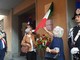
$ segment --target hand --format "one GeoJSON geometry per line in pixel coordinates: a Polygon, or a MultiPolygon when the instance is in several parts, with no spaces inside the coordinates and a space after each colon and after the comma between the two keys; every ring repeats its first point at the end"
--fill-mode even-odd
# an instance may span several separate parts
{"type": "Polygon", "coordinates": [[[46,49],[46,52],[51,52],[50,48],[48,46],[46,49]]]}
{"type": "Polygon", "coordinates": [[[44,30],[47,30],[46,26],[45,28],[44,26],[44,30]]]}
{"type": "Polygon", "coordinates": [[[31,45],[27,43],[26,46],[31,47],[31,45]]]}
{"type": "Polygon", "coordinates": [[[71,50],[71,54],[75,54],[79,52],[79,49],[77,47],[73,47],[71,50]]]}
{"type": "Polygon", "coordinates": [[[50,30],[49,32],[45,26],[44,29],[51,37],[53,37],[53,33],[50,32],[50,30]]]}
{"type": "Polygon", "coordinates": [[[56,49],[51,49],[51,53],[56,54],[60,53],[59,52],[59,51],[54,50],[56,49]]]}
{"type": "Polygon", "coordinates": [[[59,53],[60,49],[57,47],[56,47],[53,49],[57,52],[55,53],[59,53]]]}
{"type": "Polygon", "coordinates": [[[45,26],[44,29],[46,32],[50,33],[45,26]]]}

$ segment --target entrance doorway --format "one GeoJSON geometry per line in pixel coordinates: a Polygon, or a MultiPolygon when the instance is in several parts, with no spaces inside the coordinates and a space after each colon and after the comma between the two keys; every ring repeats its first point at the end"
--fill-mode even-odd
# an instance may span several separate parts
{"type": "MultiPolygon", "coordinates": [[[[19,39],[20,41],[19,44],[20,42],[19,47],[21,49],[21,42],[25,33],[25,29],[26,29],[27,22],[30,22],[31,25],[34,30],[36,26],[36,22],[35,18],[36,20],[35,15],[35,7],[23,13],[18,16],[19,20],[18,18],[19,26],[18,28],[19,30],[18,34],[19,32],[19,39]]],[[[20,49],[20,55],[25,55],[25,54],[21,52],[21,51],[20,49]]]]}

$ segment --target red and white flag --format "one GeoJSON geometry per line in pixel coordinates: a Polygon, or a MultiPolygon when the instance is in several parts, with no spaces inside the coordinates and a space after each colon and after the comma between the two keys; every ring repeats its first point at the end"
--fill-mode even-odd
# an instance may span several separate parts
{"type": "Polygon", "coordinates": [[[51,14],[53,10],[53,2],[52,2],[48,10],[43,18],[37,26],[35,30],[35,33],[39,28],[43,28],[45,25],[47,20],[51,14]]]}

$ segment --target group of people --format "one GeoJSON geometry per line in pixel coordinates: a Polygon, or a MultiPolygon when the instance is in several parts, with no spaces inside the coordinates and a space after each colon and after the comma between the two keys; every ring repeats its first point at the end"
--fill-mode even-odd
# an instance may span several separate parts
{"type": "MultiPolygon", "coordinates": [[[[45,59],[48,60],[65,60],[64,52],[63,43],[62,37],[64,32],[64,29],[59,26],[57,26],[53,29],[53,33],[52,33],[49,31],[48,31],[46,27],[42,28],[52,37],[52,41],[51,44],[46,48],[45,59]]],[[[74,17],[72,19],[78,24],[76,26],[70,29],[68,40],[69,50],[72,56],[73,56],[73,60],[80,60],[80,8],[77,8],[75,11],[74,17]]],[[[31,28],[30,24],[28,24],[27,26],[27,30],[26,28],[25,33],[22,41],[21,44],[23,48],[22,47],[22,51],[26,53],[26,56],[27,60],[37,60],[36,47],[35,42],[36,44],[35,37],[37,35],[33,34],[32,26],[31,28]]],[[[0,60],[4,60],[5,53],[7,50],[6,34],[6,33],[0,30],[0,60]]]]}
{"type": "MultiPolygon", "coordinates": [[[[58,26],[56,26],[53,31],[53,33],[50,32],[50,30],[49,32],[45,26],[44,29],[53,39],[52,42],[49,47],[46,48],[46,50],[45,59],[50,60],[54,60],[52,59],[56,60],[56,57],[53,58],[54,54],[56,55],[57,53],[59,57],[58,59],[59,60],[59,59],[64,60],[64,55],[63,46],[63,42],[62,38],[64,31],[64,29],[58,26]],[[62,43],[62,44],[61,45],[61,43],[62,43]],[[60,51],[61,51],[61,52],[60,53],[60,51]],[[48,53],[47,54],[47,52],[48,52],[48,53]]],[[[35,38],[35,34],[33,34],[32,28],[28,23],[27,28],[25,31],[25,34],[21,43],[22,47],[25,46],[22,50],[25,54],[26,52],[26,56],[27,60],[37,60],[36,49],[36,44],[35,46],[36,41],[35,38]]]]}
{"type": "MultiPolygon", "coordinates": [[[[64,31],[64,29],[59,26],[57,26],[53,29],[53,33],[52,33],[49,31],[48,31],[46,27],[42,28],[52,37],[52,41],[50,45],[46,48],[45,59],[48,60],[65,60],[64,51],[63,42],[62,38],[64,31]]],[[[80,8],[77,8],[75,11],[74,17],[72,18],[77,24],[78,25],[70,29],[68,40],[69,50],[71,54],[73,57],[72,56],[73,60],[80,60],[80,50],[79,52],[80,48],[80,8]]],[[[35,34],[33,34],[32,28],[28,23],[27,28],[25,31],[25,34],[21,43],[22,46],[26,46],[28,48],[24,51],[26,51],[26,56],[27,60],[37,60],[36,50],[35,39],[35,34]]]]}

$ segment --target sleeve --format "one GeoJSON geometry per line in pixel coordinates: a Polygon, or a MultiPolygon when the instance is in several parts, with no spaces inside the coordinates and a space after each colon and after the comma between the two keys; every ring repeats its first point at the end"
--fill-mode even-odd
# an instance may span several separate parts
{"type": "Polygon", "coordinates": [[[24,35],[24,36],[21,43],[22,46],[26,46],[30,47],[31,45],[30,40],[29,42],[29,37],[28,39],[26,35],[24,35]]]}
{"type": "Polygon", "coordinates": [[[68,46],[70,50],[72,47],[71,42],[72,44],[71,39],[72,38],[68,38],[68,46]]]}
{"type": "Polygon", "coordinates": [[[25,40],[26,40],[26,36],[25,34],[22,40],[21,45],[25,45],[24,46],[26,45],[25,40]]]}
{"type": "Polygon", "coordinates": [[[50,45],[50,48],[53,49],[56,47],[58,47],[59,49],[60,44],[60,40],[57,39],[59,38],[53,38],[53,39],[50,45]]]}
{"type": "Polygon", "coordinates": [[[70,50],[72,47],[72,39],[71,39],[73,35],[73,28],[71,28],[68,35],[68,46],[70,50]]]}

